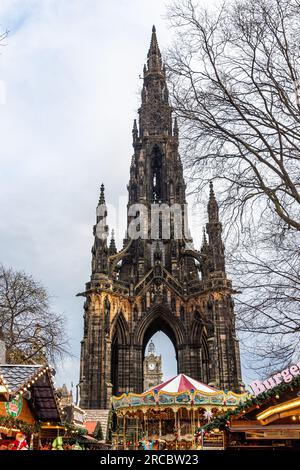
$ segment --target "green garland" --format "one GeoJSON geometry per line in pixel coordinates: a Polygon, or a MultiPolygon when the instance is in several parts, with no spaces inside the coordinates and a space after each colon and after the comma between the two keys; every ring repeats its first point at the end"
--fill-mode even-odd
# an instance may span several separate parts
{"type": "Polygon", "coordinates": [[[19,429],[21,431],[25,434],[30,434],[38,432],[39,428],[39,424],[38,423],[32,424],[30,424],[22,420],[15,418],[11,416],[0,416],[0,426],[11,428],[19,429]]]}
{"type": "MultiPolygon", "coordinates": [[[[46,423],[37,422],[34,424],[30,424],[22,420],[15,418],[11,416],[0,416],[0,426],[18,429],[26,435],[34,433],[40,432],[41,426],[46,423]]],[[[72,424],[65,422],[56,424],[63,426],[66,430],[68,434],[72,434],[74,437],[79,436],[83,436],[87,434],[87,430],[82,428],[77,427],[72,424]]]]}
{"type": "Polygon", "coordinates": [[[87,429],[85,428],[80,428],[70,423],[66,422],[62,422],[61,425],[62,426],[66,429],[68,433],[78,436],[85,436],[87,433],[87,429]]]}
{"type": "Polygon", "coordinates": [[[264,404],[265,400],[267,400],[274,397],[279,396],[287,390],[289,389],[291,390],[295,387],[300,386],[300,376],[296,376],[290,383],[282,383],[272,389],[263,392],[258,395],[248,399],[241,405],[233,410],[229,410],[223,415],[216,418],[212,421],[204,426],[203,429],[206,431],[210,431],[216,428],[221,429],[225,429],[229,427],[228,423],[232,416],[237,416],[244,412],[248,409],[254,406],[260,406],[264,404]]]}

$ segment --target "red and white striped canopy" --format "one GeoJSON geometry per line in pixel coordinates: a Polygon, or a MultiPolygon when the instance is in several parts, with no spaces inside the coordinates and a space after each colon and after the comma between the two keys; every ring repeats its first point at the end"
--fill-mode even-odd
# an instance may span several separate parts
{"type": "Polygon", "coordinates": [[[146,392],[157,390],[167,392],[176,393],[186,391],[190,391],[191,389],[200,391],[208,393],[212,393],[218,390],[194,379],[184,374],[180,374],[148,390],[146,392]]]}

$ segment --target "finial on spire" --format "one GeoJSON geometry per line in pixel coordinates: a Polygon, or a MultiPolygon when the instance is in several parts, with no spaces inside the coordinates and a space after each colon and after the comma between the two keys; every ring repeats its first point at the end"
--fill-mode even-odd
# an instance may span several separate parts
{"type": "Polygon", "coordinates": [[[162,66],[161,55],[156,35],[156,31],[155,26],[153,26],[151,39],[150,46],[148,53],[148,59],[147,63],[148,67],[148,72],[152,72],[157,71],[162,72],[162,66]]]}
{"type": "Polygon", "coordinates": [[[216,200],[214,190],[213,183],[214,182],[210,181],[210,192],[208,206],[208,210],[209,222],[211,222],[215,223],[219,222],[219,213],[218,204],[216,200]]]}
{"type": "Polygon", "coordinates": [[[111,234],[111,238],[109,248],[109,255],[113,255],[117,253],[117,250],[115,242],[114,234],[114,230],[112,228],[111,234]]]}
{"type": "Polygon", "coordinates": [[[104,192],[105,188],[103,182],[100,187],[100,194],[99,201],[99,205],[105,204],[105,194],[104,192]]]}
{"type": "Polygon", "coordinates": [[[136,119],[134,119],[133,127],[132,131],[133,139],[134,143],[137,139],[138,137],[138,131],[136,119]]]}

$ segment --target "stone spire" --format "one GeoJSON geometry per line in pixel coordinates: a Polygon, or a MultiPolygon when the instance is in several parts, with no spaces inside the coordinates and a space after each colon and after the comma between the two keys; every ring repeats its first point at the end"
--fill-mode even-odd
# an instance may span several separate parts
{"type": "Polygon", "coordinates": [[[134,119],[133,127],[132,131],[133,141],[134,144],[138,139],[138,131],[136,119],[134,119]]]}
{"type": "Polygon", "coordinates": [[[222,240],[222,225],[219,220],[219,209],[217,201],[214,192],[213,184],[214,183],[210,182],[210,191],[209,200],[207,208],[208,212],[208,222],[206,226],[209,237],[209,248],[211,253],[212,259],[212,271],[221,271],[225,273],[225,263],[224,246],[222,240]]]}
{"type": "Polygon", "coordinates": [[[112,228],[111,234],[111,238],[109,248],[109,255],[113,255],[117,253],[117,250],[115,242],[114,234],[114,230],[112,228]]]}
{"type": "Polygon", "coordinates": [[[100,189],[100,194],[98,203],[96,211],[96,223],[93,228],[94,239],[94,243],[92,249],[92,279],[96,276],[101,273],[107,274],[108,270],[107,257],[108,255],[107,238],[109,230],[108,226],[106,222],[107,216],[107,210],[106,205],[104,188],[104,184],[102,182],[100,189]]]}
{"type": "Polygon", "coordinates": [[[141,94],[142,104],[139,110],[140,119],[139,120],[139,138],[157,135],[171,135],[172,131],[172,110],[169,101],[169,94],[166,79],[165,69],[162,65],[162,61],[157,39],[156,34],[155,27],[153,27],[151,40],[147,60],[147,65],[144,69],[143,86],[141,94]]]}
{"type": "Polygon", "coordinates": [[[105,188],[103,182],[100,187],[100,194],[99,201],[98,205],[105,204],[105,188]]]}
{"type": "Polygon", "coordinates": [[[219,211],[218,204],[215,197],[213,185],[213,183],[211,180],[210,185],[210,192],[208,206],[208,212],[209,222],[216,223],[220,222],[219,221],[219,211]]]}
{"type": "Polygon", "coordinates": [[[203,279],[207,278],[209,273],[211,270],[211,257],[210,248],[207,240],[205,227],[204,229],[203,227],[203,234],[201,250],[202,260],[200,267],[201,268],[202,278],[203,279]]]}
{"type": "Polygon", "coordinates": [[[160,50],[159,48],[157,39],[155,26],[153,25],[152,29],[152,33],[149,51],[148,50],[147,61],[148,71],[149,73],[154,72],[161,72],[162,70],[162,63],[160,50]]]}

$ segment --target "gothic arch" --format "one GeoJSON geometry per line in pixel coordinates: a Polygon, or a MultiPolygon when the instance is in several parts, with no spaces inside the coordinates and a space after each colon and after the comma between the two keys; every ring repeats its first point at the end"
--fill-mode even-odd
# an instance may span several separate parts
{"type": "Polygon", "coordinates": [[[140,375],[139,379],[140,383],[138,389],[142,390],[144,380],[143,375],[143,361],[144,361],[146,345],[150,339],[156,332],[161,331],[168,336],[174,347],[177,361],[177,370],[178,372],[182,370],[182,352],[186,343],[186,334],[184,325],[182,321],[172,314],[168,307],[162,304],[160,304],[152,307],[141,319],[134,330],[133,339],[134,347],[139,351],[140,365],[140,375]]]}
{"type": "Polygon", "coordinates": [[[186,343],[186,336],[184,324],[177,317],[176,318],[166,306],[160,304],[154,306],[141,318],[134,331],[133,341],[136,346],[144,347],[145,345],[154,333],[160,330],[164,332],[171,340],[177,353],[178,348],[186,343]]]}
{"type": "Polygon", "coordinates": [[[111,328],[111,365],[110,363],[111,377],[112,389],[114,394],[118,394],[120,389],[124,388],[122,371],[126,365],[127,359],[126,354],[124,354],[124,350],[127,350],[129,341],[129,331],[127,322],[121,310],[115,317],[112,323],[111,328]]]}
{"type": "Polygon", "coordinates": [[[195,362],[194,366],[198,372],[198,375],[201,371],[202,382],[203,381],[208,384],[209,380],[208,359],[209,358],[208,354],[207,333],[205,326],[198,310],[195,311],[199,313],[199,316],[194,314],[194,318],[191,325],[190,334],[190,343],[193,348],[195,352],[194,357],[195,362]]]}
{"type": "Polygon", "coordinates": [[[129,331],[128,324],[126,320],[122,311],[121,311],[116,314],[116,315],[113,320],[111,326],[111,336],[112,342],[115,336],[117,336],[123,344],[127,344],[129,339],[129,331]]]}
{"type": "Polygon", "coordinates": [[[204,322],[205,322],[205,319],[201,312],[199,308],[197,308],[193,313],[193,319],[191,324],[190,333],[190,340],[191,344],[197,345],[201,345],[203,338],[206,334],[206,330],[204,322]]]}

